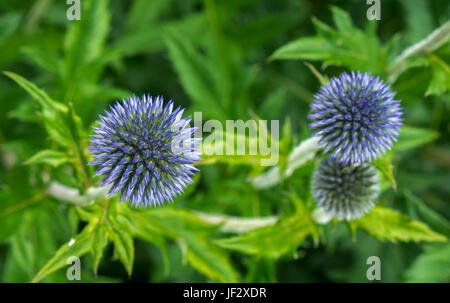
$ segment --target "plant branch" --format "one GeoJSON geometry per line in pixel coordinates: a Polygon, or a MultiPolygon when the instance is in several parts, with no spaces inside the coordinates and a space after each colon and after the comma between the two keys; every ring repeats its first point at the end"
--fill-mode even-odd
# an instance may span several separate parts
{"type": "MultiPolygon", "coordinates": [[[[244,233],[259,228],[275,224],[279,217],[273,216],[261,217],[245,218],[214,214],[210,214],[197,211],[192,211],[192,213],[196,215],[201,219],[211,224],[222,224],[220,228],[221,232],[238,233],[244,233]]],[[[93,187],[89,188],[86,194],[82,195],[77,189],[66,186],[57,182],[52,182],[46,191],[48,195],[58,200],[78,206],[85,206],[93,204],[97,200],[101,200],[108,199],[107,193],[110,187],[101,187],[103,188],[93,187]]]]}
{"type": "Polygon", "coordinates": [[[101,200],[108,199],[107,193],[110,187],[101,187],[103,188],[93,187],[89,188],[85,195],[80,194],[78,190],[64,185],[58,182],[51,182],[50,186],[47,188],[46,193],[50,196],[58,200],[78,206],[86,206],[92,204],[97,200],[101,200]]]}
{"type": "Polygon", "coordinates": [[[450,21],[448,21],[438,28],[429,35],[424,39],[413,45],[405,50],[397,57],[389,70],[390,71],[390,75],[388,79],[390,83],[393,83],[403,71],[405,71],[407,67],[407,59],[412,56],[422,55],[433,52],[445,43],[450,39],[450,21]]]}
{"type": "Polygon", "coordinates": [[[203,220],[209,223],[214,224],[223,224],[220,228],[221,232],[238,233],[243,233],[259,228],[274,225],[279,218],[275,216],[259,217],[254,217],[244,218],[231,216],[210,214],[205,213],[197,211],[193,211],[193,213],[203,220]]]}

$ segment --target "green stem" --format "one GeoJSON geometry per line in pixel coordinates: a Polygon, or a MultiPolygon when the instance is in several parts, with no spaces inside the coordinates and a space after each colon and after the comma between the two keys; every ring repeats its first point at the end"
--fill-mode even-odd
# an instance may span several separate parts
{"type": "Polygon", "coordinates": [[[103,200],[108,198],[107,193],[110,187],[101,187],[103,188],[93,187],[89,188],[86,194],[80,194],[78,190],[64,185],[57,182],[52,182],[46,191],[49,196],[58,200],[78,206],[86,206],[92,204],[97,200],[103,200]]]}
{"type": "MultiPolygon", "coordinates": [[[[197,211],[192,211],[192,213],[196,215],[202,220],[211,224],[222,224],[220,228],[221,232],[238,233],[244,233],[259,228],[275,224],[278,219],[276,216],[243,218],[239,217],[205,213],[197,211]]],[[[107,193],[109,189],[108,187],[99,188],[91,187],[85,195],[79,194],[78,190],[61,184],[57,182],[52,182],[47,190],[48,195],[58,200],[78,206],[84,206],[92,204],[97,200],[104,200],[108,198],[107,193]]]]}

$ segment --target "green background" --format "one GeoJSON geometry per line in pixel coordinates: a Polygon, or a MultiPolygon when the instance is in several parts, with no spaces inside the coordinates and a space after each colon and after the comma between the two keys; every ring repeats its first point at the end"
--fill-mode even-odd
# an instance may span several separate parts
{"type": "Polygon", "coordinates": [[[81,21],[67,21],[65,0],[8,1],[0,1],[0,70],[13,72],[29,80],[42,90],[30,95],[23,88],[25,81],[2,74],[0,78],[0,282],[27,282],[31,281],[66,282],[66,256],[81,255],[81,282],[137,281],[162,282],[240,281],[248,282],[366,282],[366,259],[370,256],[381,257],[381,282],[448,282],[450,278],[450,247],[448,243],[450,208],[450,118],[450,48],[448,40],[437,48],[407,59],[402,73],[390,82],[404,109],[405,129],[394,149],[378,166],[384,173],[384,186],[378,205],[398,211],[393,214],[381,212],[372,222],[346,223],[331,222],[323,226],[310,221],[315,205],[309,190],[311,173],[320,159],[319,154],[273,188],[258,191],[247,180],[265,170],[249,158],[213,157],[210,163],[201,163],[195,181],[174,204],[151,210],[130,210],[113,199],[85,207],[68,204],[51,197],[46,190],[52,180],[83,191],[99,178],[92,178],[93,168],[83,166],[89,155],[85,150],[87,137],[95,120],[114,101],[133,94],[161,95],[187,108],[188,114],[201,110],[204,119],[278,119],[282,128],[280,143],[280,168],[284,169],[289,154],[295,146],[311,136],[307,116],[313,96],[327,78],[351,70],[370,72],[387,80],[401,68],[393,64],[403,50],[423,39],[450,19],[449,1],[382,1],[380,21],[367,21],[367,1],[169,0],[131,1],[81,0],[81,21]],[[200,220],[194,211],[242,218],[276,216],[282,221],[273,227],[237,235],[200,220]],[[61,105],[61,111],[44,96],[35,94],[44,91],[61,105]],[[65,243],[80,233],[73,251],[68,250],[65,243]],[[25,162],[42,150],[52,151],[37,159],[25,162]],[[416,225],[397,212],[421,223],[416,225]]]}

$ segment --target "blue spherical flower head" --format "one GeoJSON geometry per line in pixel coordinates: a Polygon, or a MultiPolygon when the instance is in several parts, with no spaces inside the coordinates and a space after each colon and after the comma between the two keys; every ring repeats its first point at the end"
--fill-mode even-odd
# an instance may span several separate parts
{"type": "Polygon", "coordinates": [[[322,137],[318,144],[323,147],[325,152],[331,152],[330,157],[346,164],[363,163],[375,159],[391,148],[393,141],[397,140],[399,129],[402,123],[402,112],[399,100],[393,100],[395,93],[391,92],[389,85],[380,80],[379,77],[374,77],[369,74],[353,73],[349,74],[345,73],[336,78],[332,78],[330,82],[322,87],[318,93],[314,96],[314,100],[311,106],[312,112],[309,117],[312,122],[309,126],[315,131],[314,135],[322,137]]]}
{"type": "Polygon", "coordinates": [[[193,138],[194,128],[188,127],[191,117],[181,118],[184,110],[179,107],[174,110],[172,100],[164,107],[162,97],[153,98],[145,95],[140,99],[134,96],[116,103],[97,121],[99,126],[94,128],[95,135],[91,135],[89,151],[93,154],[94,160],[88,164],[100,166],[95,175],[104,175],[102,186],[112,184],[108,194],[112,196],[121,191],[120,201],[127,201],[136,207],[161,205],[166,201],[170,201],[186,187],[186,183],[192,183],[192,177],[198,169],[193,166],[194,162],[200,160],[200,151],[196,147],[201,139],[193,138]]]}
{"type": "Polygon", "coordinates": [[[370,164],[366,163],[359,165],[346,165],[331,158],[327,158],[320,163],[313,176],[312,187],[314,199],[322,210],[331,217],[336,217],[340,220],[349,220],[361,217],[366,213],[374,206],[380,190],[380,183],[378,173],[370,164]]]}

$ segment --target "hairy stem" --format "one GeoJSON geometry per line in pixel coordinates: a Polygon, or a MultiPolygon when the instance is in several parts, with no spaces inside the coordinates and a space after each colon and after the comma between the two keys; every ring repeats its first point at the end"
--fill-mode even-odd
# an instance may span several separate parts
{"type": "MultiPolygon", "coordinates": [[[[259,217],[245,218],[214,214],[209,214],[197,211],[192,211],[193,213],[206,222],[213,224],[221,224],[220,230],[223,232],[232,233],[244,233],[259,228],[272,225],[279,219],[275,216],[259,217]]],[[[78,206],[86,206],[92,204],[97,200],[103,200],[108,198],[107,193],[109,189],[108,187],[101,187],[103,188],[93,187],[89,188],[86,194],[80,194],[78,190],[64,185],[57,182],[52,182],[46,191],[48,195],[58,200],[78,206]]]]}

